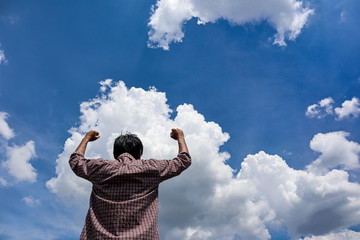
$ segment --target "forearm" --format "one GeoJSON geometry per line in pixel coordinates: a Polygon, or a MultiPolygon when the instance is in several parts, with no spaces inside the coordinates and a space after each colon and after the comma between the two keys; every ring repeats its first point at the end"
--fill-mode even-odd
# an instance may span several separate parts
{"type": "Polygon", "coordinates": [[[189,154],[189,151],[186,144],[185,139],[186,138],[182,137],[178,139],[179,153],[181,152],[185,152],[189,154]]]}
{"type": "Polygon", "coordinates": [[[83,138],[81,142],[75,151],[78,152],[83,153],[81,154],[85,155],[86,148],[89,141],[88,139],[84,138],[83,138]]]}

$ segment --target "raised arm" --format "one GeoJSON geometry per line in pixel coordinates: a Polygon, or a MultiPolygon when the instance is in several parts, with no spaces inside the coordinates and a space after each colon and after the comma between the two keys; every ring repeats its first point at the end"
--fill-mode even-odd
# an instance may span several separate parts
{"type": "Polygon", "coordinates": [[[69,164],[74,173],[78,176],[88,180],[92,182],[91,177],[93,174],[94,170],[99,169],[100,162],[104,160],[102,159],[88,159],[84,157],[87,145],[88,142],[98,140],[96,139],[100,138],[99,133],[99,132],[92,130],[86,134],[77,148],[73,154],[72,153],[69,160],[69,164]]]}
{"type": "Polygon", "coordinates": [[[93,141],[98,140],[96,139],[100,138],[99,132],[95,131],[96,130],[92,130],[87,133],[86,134],[79,145],[75,151],[82,153],[84,155],[85,155],[86,147],[87,147],[87,143],[93,141]]]}
{"type": "Polygon", "coordinates": [[[178,128],[174,128],[173,130],[172,128],[170,135],[173,139],[178,141],[179,151],[179,153],[184,152],[189,153],[185,140],[184,134],[182,130],[178,128]]]}
{"type": "Polygon", "coordinates": [[[175,129],[171,129],[170,137],[174,139],[175,140],[177,140],[179,149],[179,154],[174,159],[170,160],[153,160],[157,162],[155,164],[156,166],[157,164],[160,175],[160,182],[176,176],[180,174],[191,165],[191,157],[185,141],[184,134],[182,130],[177,128],[173,128],[175,129]]]}

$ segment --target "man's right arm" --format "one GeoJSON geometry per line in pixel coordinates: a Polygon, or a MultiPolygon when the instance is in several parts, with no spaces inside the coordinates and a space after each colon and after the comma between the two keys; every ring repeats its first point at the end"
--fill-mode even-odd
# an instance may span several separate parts
{"type": "Polygon", "coordinates": [[[175,128],[171,130],[171,134],[170,135],[173,139],[178,141],[179,151],[179,153],[184,152],[189,153],[185,140],[184,134],[182,130],[177,128],[175,130],[175,128]]]}

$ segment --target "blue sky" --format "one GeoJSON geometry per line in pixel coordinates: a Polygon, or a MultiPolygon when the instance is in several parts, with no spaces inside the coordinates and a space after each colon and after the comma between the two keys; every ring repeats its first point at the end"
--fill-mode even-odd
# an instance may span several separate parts
{"type": "MultiPolygon", "coordinates": [[[[169,2],[176,7],[171,11],[165,7],[169,1],[25,1],[5,1],[0,2],[0,159],[1,198],[0,239],[72,239],[77,239],[85,219],[89,186],[82,182],[77,183],[84,192],[80,199],[74,198],[75,186],[67,195],[61,195],[69,185],[59,177],[59,173],[70,174],[61,164],[78,142],[81,135],[90,127],[104,129],[103,141],[88,154],[106,155],[106,140],[125,128],[137,132],[148,144],[146,157],[171,157],[172,142],[152,135],[143,126],[181,126],[189,137],[189,147],[195,162],[199,158],[200,165],[193,165],[189,177],[194,176],[204,163],[215,161],[218,170],[206,170],[198,181],[211,182],[208,187],[200,186],[188,191],[205,191],[203,196],[210,202],[205,212],[186,213],[176,221],[171,221],[171,199],[167,195],[176,194],[175,189],[185,187],[186,181],[180,177],[164,186],[163,200],[160,204],[160,233],[164,239],[267,239],[284,239],[304,237],[316,239],[313,235],[325,235],[339,239],[342,234],[359,234],[360,214],[348,206],[348,199],[355,199],[353,205],[360,202],[359,142],[360,38],[359,1],[303,1],[301,7],[294,11],[292,1],[259,1],[254,8],[239,4],[245,1],[225,1],[221,10],[213,0],[209,5],[190,0],[185,3],[169,2]],[[273,160],[283,167],[283,171],[276,173],[285,181],[293,181],[297,198],[288,212],[280,210],[276,203],[283,201],[265,191],[266,185],[256,185],[260,180],[279,190],[280,181],[260,177],[260,170],[265,168],[274,154],[282,158],[273,160]],[[325,221],[324,225],[307,228],[289,215],[308,209],[302,220],[316,216],[325,221]],[[247,200],[257,214],[250,216],[249,207],[239,208],[236,217],[219,210],[223,202],[236,205],[244,205],[247,200]],[[104,115],[111,102],[135,104],[133,109],[121,108],[115,117],[104,115]],[[92,106],[96,116],[91,115],[89,108],[79,106],[83,102],[91,103],[95,97],[103,109],[92,106]],[[340,206],[335,215],[321,208],[321,203],[340,206]],[[243,187],[257,192],[250,197],[235,195],[243,187]],[[215,195],[216,189],[221,192],[227,189],[235,196],[230,199],[215,195]],[[281,44],[276,44],[277,35],[283,27],[287,31],[281,44]],[[334,182],[345,182],[334,190],[321,190],[334,182]],[[297,22],[298,29],[292,29],[293,14],[306,20],[297,22]],[[336,222],[321,218],[338,215],[347,220],[336,222]],[[247,164],[259,170],[255,171],[240,170],[247,164]],[[215,172],[221,177],[210,180],[206,176],[215,172]],[[282,10],[286,17],[278,22],[277,17],[282,10]],[[181,43],[165,36],[173,33],[181,43]],[[111,97],[117,90],[123,93],[119,98],[111,97]],[[318,205],[308,205],[322,195],[318,205]],[[332,197],[340,194],[344,197],[343,202],[332,197]],[[150,21],[159,17],[160,27],[150,21]],[[249,224],[253,216],[258,220],[258,224],[249,224]],[[55,185],[48,184],[49,179],[58,179],[55,185]],[[173,112],[161,120],[156,117],[166,115],[168,110],[173,112]],[[228,178],[229,168],[233,170],[233,178],[228,178]],[[162,146],[165,153],[159,152],[155,146],[162,146]],[[235,185],[222,185],[226,179],[235,185]],[[68,147],[64,146],[66,140],[73,141],[68,147]],[[24,158],[21,163],[11,159],[24,158]],[[212,146],[214,152],[204,150],[212,146]],[[342,178],[347,172],[349,180],[342,178]],[[279,2],[289,2],[285,7],[279,2]],[[245,180],[251,186],[243,186],[245,180]],[[149,90],[153,85],[157,90],[149,90]],[[102,85],[106,90],[99,90],[102,85]],[[255,234],[258,229],[262,234],[255,234]]],[[[185,197],[178,203],[196,209],[199,199],[185,197]]]]}

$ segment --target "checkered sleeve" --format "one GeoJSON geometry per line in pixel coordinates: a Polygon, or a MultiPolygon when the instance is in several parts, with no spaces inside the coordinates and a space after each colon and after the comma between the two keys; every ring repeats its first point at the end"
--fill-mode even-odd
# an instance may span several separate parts
{"type": "Polygon", "coordinates": [[[75,152],[70,156],[69,163],[69,164],[71,168],[76,175],[80,177],[88,180],[91,181],[91,177],[96,169],[99,169],[100,166],[103,165],[105,160],[100,158],[98,159],[89,159],[85,158],[83,154],[79,152],[75,152]]]}
{"type": "Polygon", "coordinates": [[[184,152],[182,152],[177,155],[177,157],[171,160],[158,160],[157,163],[160,176],[160,182],[176,176],[186,169],[191,165],[191,157],[188,153],[184,152]]]}

